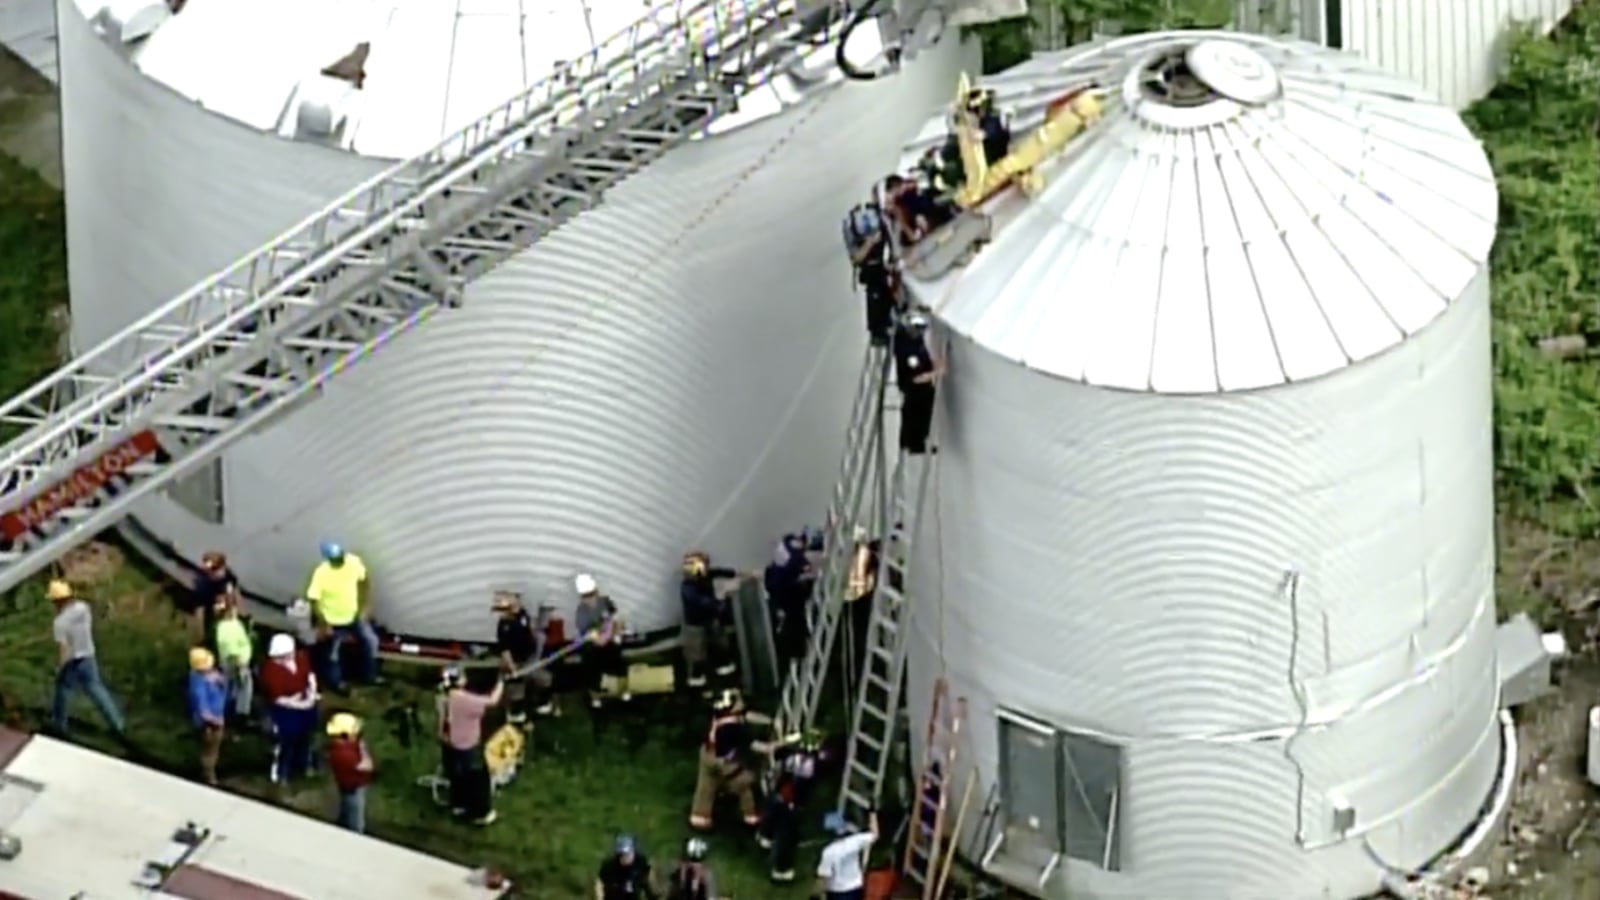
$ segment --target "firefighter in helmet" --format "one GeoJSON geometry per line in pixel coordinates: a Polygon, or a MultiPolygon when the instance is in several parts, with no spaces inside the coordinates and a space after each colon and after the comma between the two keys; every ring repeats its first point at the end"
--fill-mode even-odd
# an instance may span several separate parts
{"type": "Polygon", "coordinates": [[[727,602],[718,595],[716,585],[718,579],[736,578],[739,574],[736,570],[713,566],[707,553],[692,550],[683,557],[680,591],[684,617],[680,636],[685,665],[687,684],[691,687],[705,686],[706,668],[715,663],[718,676],[731,675],[735,669],[726,651],[726,624],[730,613],[727,602]]]}
{"type": "Polygon", "coordinates": [[[795,865],[800,835],[800,814],[805,805],[822,759],[822,744],[820,731],[808,730],[774,749],[773,760],[775,778],[757,836],[758,843],[770,851],[770,880],[775,883],[789,883],[795,879],[795,865]]]}
{"type": "Polygon", "coordinates": [[[754,727],[771,726],[771,717],[746,710],[738,690],[721,691],[713,700],[711,722],[699,754],[699,768],[689,821],[691,828],[708,831],[712,826],[713,807],[720,793],[731,793],[737,798],[745,825],[756,827],[760,822],[754,791],[756,773],[751,767],[749,757],[755,754],[766,755],[772,752],[775,744],[755,739],[754,727]]]}
{"type": "Polygon", "coordinates": [[[667,900],[723,900],[723,896],[717,892],[715,877],[706,862],[709,846],[703,838],[693,837],[686,841],[682,857],[670,877],[667,900]]]}

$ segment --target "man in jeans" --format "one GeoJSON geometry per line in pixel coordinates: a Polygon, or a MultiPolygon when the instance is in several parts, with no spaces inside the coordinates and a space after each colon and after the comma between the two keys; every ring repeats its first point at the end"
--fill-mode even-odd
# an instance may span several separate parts
{"type": "Polygon", "coordinates": [[[492,784],[483,746],[483,721],[488,711],[500,702],[504,688],[504,681],[498,681],[487,696],[469,690],[460,668],[446,668],[437,709],[440,739],[444,762],[444,773],[449,782],[450,806],[456,815],[478,825],[489,825],[497,819],[492,803],[492,784]]]}
{"type": "Polygon", "coordinates": [[[197,730],[200,743],[200,768],[203,782],[214,786],[218,783],[217,770],[225,729],[228,693],[226,681],[216,667],[212,651],[198,645],[189,651],[188,701],[192,722],[197,730]]]}
{"type": "Polygon", "coordinates": [[[354,637],[361,654],[362,669],[359,680],[368,684],[380,683],[377,672],[379,639],[372,623],[368,591],[368,572],[362,560],[336,543],[324,542],[321,548],[323,560],[313,572],[305,595],[325,630],[324,674],[330,690],[343,690],[342,649],[346,637],[354,637]]]}
{"type": "Polygon", "coordinates": [[[93,622],[92,610],[87,602],[76,597],[70,583],[56,579],[49,584],[47,593],[55,609],[53,632],[58,651],[58,661],[53,700],[53,720],[56,730],[62,734],[67,733],[69,700],[74,690],[82,691],[95,705],[113,732],[120,738],[126,737],[126,725],[122,713],[103,681],[96,659],[96,650],[92,634],[93,622]]]}
{"type": "Polygon", "coordinates": [[[365,834],[365,801],[367,787],[372,783],[375,766],[367,747],[361,737],[362,724],[359,718],[347,711],[333,714],[326,728],[330,741],[327,752],[328,764],[339,791],[337,822],[341,827],[359,834],[365,834]]]}

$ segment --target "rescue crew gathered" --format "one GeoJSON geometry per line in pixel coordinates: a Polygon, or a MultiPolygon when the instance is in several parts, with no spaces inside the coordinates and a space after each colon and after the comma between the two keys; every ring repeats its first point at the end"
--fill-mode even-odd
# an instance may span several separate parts
{"type": "MultiPolygon", "coordinates": [[[[367,563],[337,541],[327,540],[284,629],[266,636],[261,656],[237,579],[223,553],[205,553],[183,610],[192,631],[184,689],[201,781],[215,786],[228,739],[262,718],[271,737],[271,781],[282,789],[327,769],[337,790],[336,823],[354,833],[367,831],[367,792],[379,772],[361,718],[346,709],[324,710],[325,695],[345,695],[351,686],[381,685],[377,608],[367,563]]],[[[736,673],[734,607],[726,592],[729,580],[756,576],[765,587],[777,667],[782,672],[809,647],[808,618],[819,572],[811,557],[822,548],[820,534],[809,529],[783,535],[765,569],[749,576],[696,549],[683,554],[679,573],[681,681],[691,704],[711,700],[687,816],[691,836],[671,870],[659,873],[631,834],[618,835],[592,882],[595,900],[721,900],[708,856],[718,800],[725,797],[738,806],[738,830],[766,852],[771,883],[796,881],[810,798],[831,759],[822,733],[773,734],[773,718],[749,709],[740,691],[726,686],[736,673]]],[[[944,361],[932,345],[935,311],[908,305],[905,279],[937,277],[987,239],[987,228],[960,229],[983,218],[986,203],[1011,187],[1032,195],[1043,182],[1042,165],[1100,117],[1099,95],[1089,87],[1055,99],[1034,131],[1017,137],[991,92],[962,79],[946,138],[924,153],[910,172],[890,174],[844,217],[843,234],[855,284],[863,291],[868,341],[886,355],[900,399],[898,449],[907,457],[938,453],[931,432],[944,361]]],[[[495,641],[482,655],[492,683],[455,664],[444,668],[434,700],[442,804],[460,821],[483,827],[496,821],[495,794],[516,770],[535,718],[559,714],[557,689],[573,682],[597,712],[650,693],[626,656],[632,636],[620,609],[592,573],[578,573],[571,580],[571,618],[561,619],[549,605],[530,610],[517,589],[492,591],[495,641]],[[573,662],[575,679],[558,679],[556,663],[573,662]]],[[[67,580],[48,583],[56,657],[52,723],[65,733],[72,696],[84,694],[116,736],[125,735],[127,722],[98,668],[92,607],[67,580]]],[[[816,872],[815,892],[829,900],[862,900],[866,895],[866,857],[881,837],[875,812],[859,828],[832,812],[822,820],[826,840],[816,872]]],[[[887,536],[854,529],[843,589],[864,639],[885,548],[908,523],[894,521],[887,536]]]]}

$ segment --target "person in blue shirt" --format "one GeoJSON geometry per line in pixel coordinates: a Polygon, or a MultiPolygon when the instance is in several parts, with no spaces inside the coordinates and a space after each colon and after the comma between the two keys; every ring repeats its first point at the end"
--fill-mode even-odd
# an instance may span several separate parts
{"type": "Polygon", "coordinates": [[[228,706],[229,691],[227,681],[217,668],[212,651],[203,647],[194,647],[189,651],[188,704],[191,718],[200,739],[200,767],[203,780],[210,785],[217,784],[217,766],[220,755],[228,706]]]}

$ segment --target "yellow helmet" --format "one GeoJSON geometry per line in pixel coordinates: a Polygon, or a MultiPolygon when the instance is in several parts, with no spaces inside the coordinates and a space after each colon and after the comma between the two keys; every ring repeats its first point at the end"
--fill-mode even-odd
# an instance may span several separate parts
{"type": "Polygon", "coordinates": [[[332,715],[326,727],[326,734],[331,737],[355,737],[360,733],[362,726],[361,720],[353,714],[346,712],[342,712],[332,715]]]}
{"type": "Polygon", "coordinates": [[[189,664],[191,669],[197,671],[207,671],[213,668],[215,664],[215,658],[211,651],[204,647],[194,647],[189,650],[189,664]]]}
{"type": "Polygon", "coordinates": [[[73,589],[70,583],[64,580],[58,579],[50,581],[47,590],[48,598],[53,601],[57,601],[71,599],[73,595],[73,589]]]}

